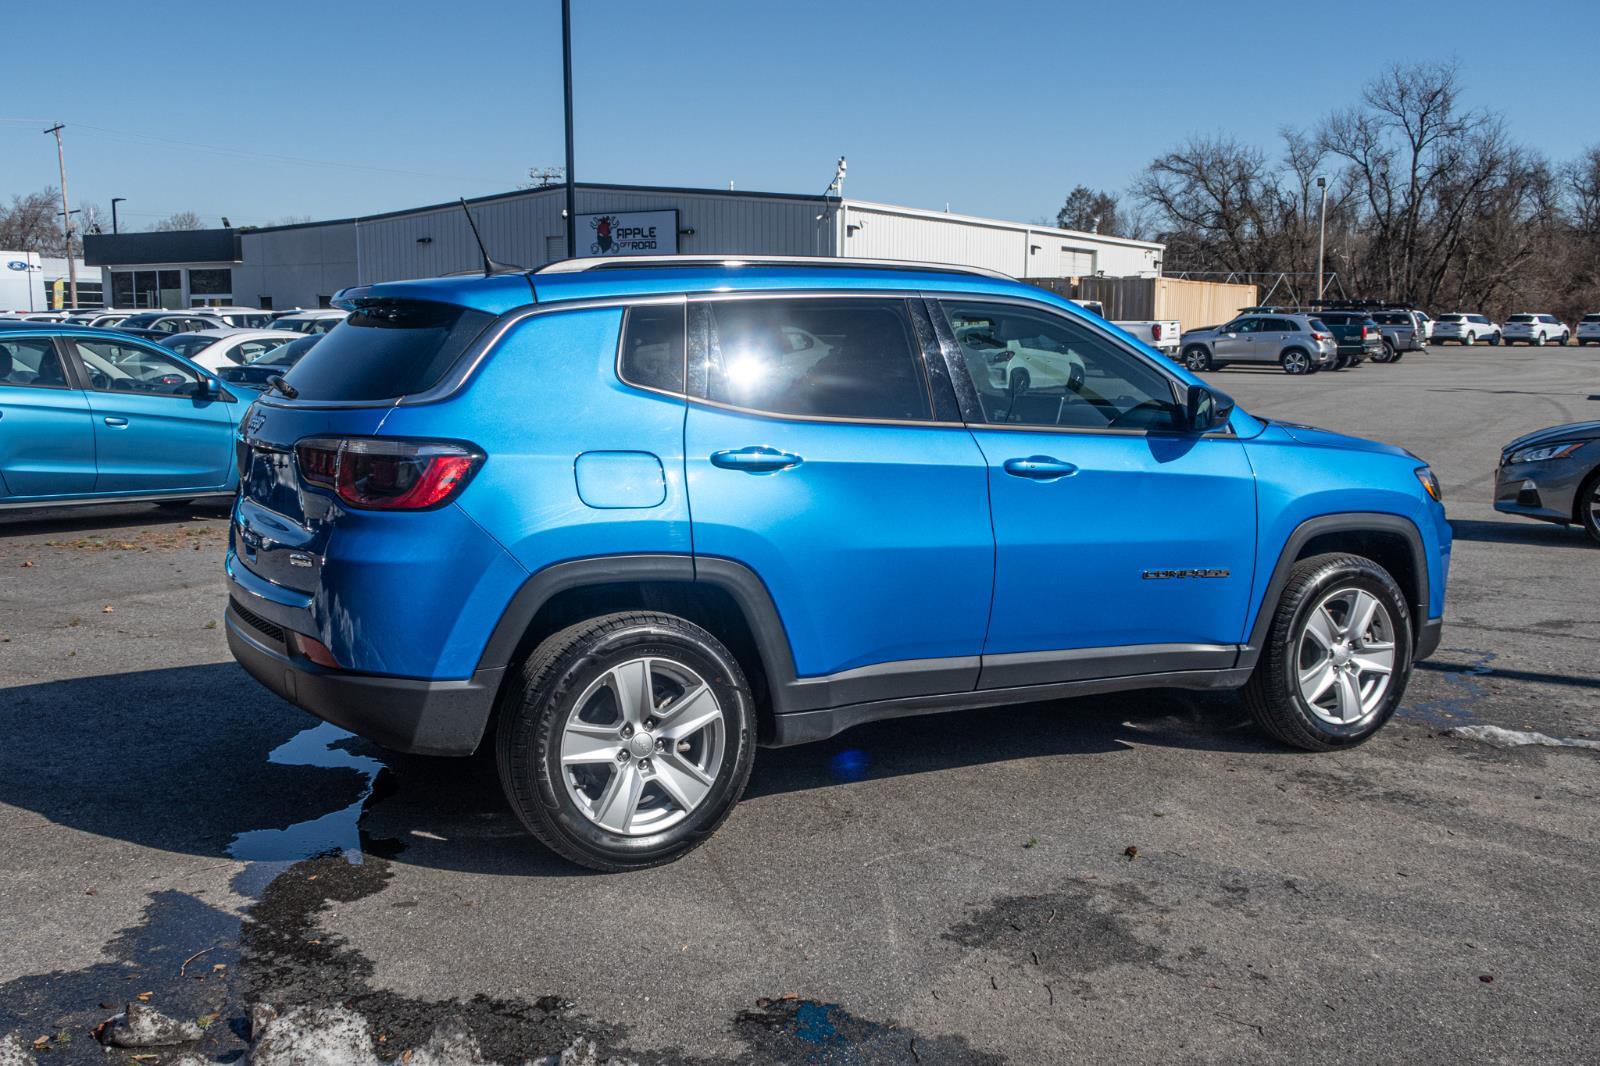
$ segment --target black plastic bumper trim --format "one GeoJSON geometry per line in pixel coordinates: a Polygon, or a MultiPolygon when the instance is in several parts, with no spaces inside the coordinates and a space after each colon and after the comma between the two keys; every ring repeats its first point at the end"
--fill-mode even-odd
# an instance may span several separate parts
{"type": "Polygon", "coordinates": [[[230,606],[225,616],[228,644],[236,660],[257,680],[274,693],[323,720],[367,738],[384,747],[406,753],[449,756],[470,756],[482,741],[505,667],[480,668],[469,680],[426,681],[329,670],[265,645],[230,606]]]}

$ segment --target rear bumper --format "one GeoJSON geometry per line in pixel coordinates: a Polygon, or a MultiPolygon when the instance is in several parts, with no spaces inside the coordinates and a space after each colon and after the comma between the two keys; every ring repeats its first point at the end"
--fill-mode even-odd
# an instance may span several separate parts
{"type": "Polygon", "coordinates": [[[462,756],[474,753],[483,738],[505,667],[479,669],[470,679],[444,681],[397,678],[326,669],[291,652],[282,639],[275,639],[268,620],[266,629],[240,615],[231,601],[225,615],[228,644],[235,659],[257,680],[284,699],[321,719],[397,751],[417,754],[462,756]]]}

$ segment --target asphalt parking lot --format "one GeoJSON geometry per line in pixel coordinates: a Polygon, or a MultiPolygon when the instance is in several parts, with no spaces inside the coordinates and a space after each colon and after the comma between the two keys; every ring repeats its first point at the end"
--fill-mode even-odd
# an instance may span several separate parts
{"type": "MultiPolygon", "coordinates": [[[[224,1061],[245,1051],[251,1003],[347,1008],[371,1027],[380,1059],[520,1063],[592,1040],[596,1057],[645,1062],[1593,1062],[1600,1035],[1600,750],[1496,745],[1449,732],[1477,724],[1600,743],[1600,554],[1576,531],[1497,516],[1488,502],[1499,445],[1528,429],[1600,416],[1600,351],[1437,347],[1394,364],[1294,379],[1275,371],[1224,370],[1209,377],[1251,411],[1399,443],[1431,461],[1443,480],[1456,538],[1443,647],[1416,671],[1399,717],[1364,748],[1327,756],[1287,751],[1256,733],[1232,698],[1148,693],[878,723],[814,746],[759,753],[747,798],[711,842],[676,865],[633,875],[591,876],[545,853],[514,824],[487,761],[401,758],[339,733],[269,695],[231,662],[220,626],[224,517],[135,507],[0,517],[0,1037],[14,1030],[40,1063],[106,1060],[89,1031],[132,998],[205,1026],[190,1050],[224,1061]]],[[[338,1026],[311,1024],[305,1039],[338,1042],[338,1026]]]]}

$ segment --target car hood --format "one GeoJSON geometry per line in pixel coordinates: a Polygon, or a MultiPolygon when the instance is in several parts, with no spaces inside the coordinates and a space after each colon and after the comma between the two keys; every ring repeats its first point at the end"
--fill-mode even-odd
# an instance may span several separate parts
{"type": "Polygon", "coordinates": [[[1342,434],[1312,426],[1275,420],[1270,423],[1300,443],[1337,449],[1418,458],[1404,449],[1393,445],[1358,437],[1342,434]]]}
{"type": "Polygon", "coordinates": [[[1502,450],[1505,451],[1534,444],[1567,440],[1587,440],[1600,439],[1600,421],[1589,421],[1562,425],[1539,430],[1510,441],[1502,450]]]}

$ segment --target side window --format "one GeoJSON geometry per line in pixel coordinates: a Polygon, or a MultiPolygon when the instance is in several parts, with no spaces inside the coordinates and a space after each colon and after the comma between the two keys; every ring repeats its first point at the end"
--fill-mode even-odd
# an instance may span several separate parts
{"type": "Polygon", "coordinates": [[[191,396],[199,378],[190,368],[168,355],[133,345],[113,342],[79,340],[74,343],[89,378],[91,388],[97,391],[191,396]]]}
{"type": "Polygon", "coordinates": [[[625,382],[636,386],[681,394],[685,392],[685,310],[682,304],[659,306],[641,306],[629,308],[624,319],[619,363],[620,375],[625,382]]]}
{"type": "Polygon", "coordinates": [[[943,301],[942,308],[958,342],[965,367],[975,387],[985,420],[989,423],[1095,429],[1176,429],[1183,423],[1170,380],[1146,360],[1080,321],[1042,309],[982,302],[943,301]]]}
{"type": "Polygon", "coordinates": [[[275,340],[258,340],[243,342],[225,353],[232,363],[243,364],[253,361],[262,355],[280,346],[283,342],[275,340]]]}
{"type": "Polygon", "coordinates": [[[707,400],[779,414],[901,421],[931,419],[932,411],[920,349],[904,300],[863,298],[819,299],[753,299],[706,303],[709,329],[705,374],[707,400]]]}
{"type": "Polygon", "coordinates": [[[1263,332],[1276,333],[1285,333],[1298,331],[1298,327],[1292,320],[1284,319],[1265,320],[1263,327],[1263,332]]]}
{"type": "Polygon", "coordinates": [[[19,338],[0,341],[0,386],[19,386],[65,388],[67,384],[59,356],[52,341],[46,338],[19,338]]]}
{"type": "Polygon", "coordinates": [[[1256,318],[1244,318],[1238,320],[1227,327],[1227,332],[1244,333],[1253,333],[1260,332],[1260,326],[1261,320],[1256,318]]]}

